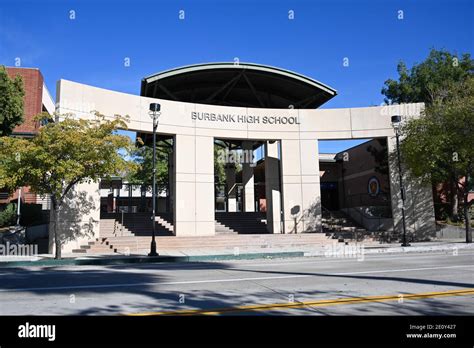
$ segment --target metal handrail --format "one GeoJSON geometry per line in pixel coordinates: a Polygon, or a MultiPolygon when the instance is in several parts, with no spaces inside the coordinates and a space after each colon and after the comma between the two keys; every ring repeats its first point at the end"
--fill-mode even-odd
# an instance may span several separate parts
{"type": "Polygon", "coordinates": [[[333,215],[332,212],[328,209],[326,208],[321,204],[322,211],[323,211],[327,212],[330,216],[332,219],[333,215]]]}
{"type": "Polygon", "coordinates": [[[393,217],[387,217],[373,216],[364,214],[363,212],[358,209],[359,208],[363,208],[361,206],[357,207],[350,207],[345,209],[353,209],[357,211],[360,215],[367,219],[375,220],[386,219],[390,219],[393,217]]]}
{"type": "Polygon", "coordinates": [[[333,214],[330,210],[326,208],[321,204],[322,213],[323,211],[329,214],[329,225],[331,229],[334,229],[334,225],[335,227],[336,225],[335,221],[336,219],[333,214]]]}
{"type": "MultiPolygon", "coordinates": [[[[378,226],[378,231],[382,231],[380,228],[381,223],[380,223],[382,219],[392,219],[392,224],[393,222],[393,218],[378,217],[370,216],[366,215],[358,209],[360,207],[354,207],[350,208],[345,208],[348,209],[352,209],[352,210],[357,212],[361,218],[361,220],[360,224],[363,226],[364,226],[363,219],[372,220],[377,220],[378,226]]],[[[355,218],[354,220],[356,220],[355,218]]],[[[349,215],[350,217],[350,214],[349,215]]]]}

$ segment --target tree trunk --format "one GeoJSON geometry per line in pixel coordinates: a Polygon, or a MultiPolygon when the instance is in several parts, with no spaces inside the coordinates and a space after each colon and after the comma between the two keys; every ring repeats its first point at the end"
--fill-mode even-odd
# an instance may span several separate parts
{"type": "Polygon", "coordinates": [[[458,186],[456,181],[455,181],[451,183],[451,189],[450,187],[451,195],[451,220],[456,223],[459,219],[458,213],[459,205],[458,186]]]}
{"type": "Polygon", "coordinates": [[[468,200],[470,182],[469,181],[471,173],[470,167],[465,177],[464,198],[464,215],[465,223],[466,239],[466,243],[472,243],[472,234],[470,218],[470,214],[469,210],[470,206],[470,202],[468,200]]]}
{"type": "Polygon", "coordinates": [[[55,259],[60,260],[61,258],[61,242],[59,236],[59,227],[60,207],[56,205],[53,205],[54,212],[55,218],[54,232],[55,246],[55,259]]]}
{"type": "Polygon", "coordinates": [[[472,232],[470,220],[469,204],[467,203],[468,195],[466,192],[465,196],[464,213],[465,223],[466,239],[466,243],[472,243],[472,232]]]}

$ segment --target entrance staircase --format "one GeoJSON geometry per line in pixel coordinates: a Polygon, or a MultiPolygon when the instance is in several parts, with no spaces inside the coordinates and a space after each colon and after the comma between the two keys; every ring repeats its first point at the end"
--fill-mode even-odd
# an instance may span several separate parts
{"type": "Polygon", "coordinates": [[[322,228],[324,233],[334,239],[341,241],[353,240],[357,241],[364,240],[374,240],[378,237],[373,232],[369,232],[352,219],[350,216],[341,211],[330,211],[324,208],[322,210],[322,228]]]}
{"type": "MultiPolygon", "coordinates": [[[[160,236],[156,238],[157,248],[158,253],[162,255],[184,255],[198,251],[203,253],[210,252],[216,254],[235,253],[237,249],[238,253],[252,252],[273,252],[293,250],[294,251],[309,251],[315,248],[322,248],[327,245],[332,245],[335,241],[329,237],[322,233],[286,234],[243,234],[239,235],[235,233],[233,234],[227,234],[211,236],[182,237],[170,236],[160,236]]],[[[135,236],[126,236],[122,237],[102,237],[98,238],[94,241],[88,243],[87,248],[83,248],[75,250],[76,253],[80,253],[88,255],[101,254],[120,254],[124,255],[137,254],[143,255],[149,253],[150,247],[151,237],[135,236]]]]}
{"type": "MultiPolygon", "coordinates": [[[[95,241],[91,241],[86,245],[81,245],[79,249],[73,249],[72,253],[108,252],[113,251],[113,242],[122,240],[127,241],[133,241],[137,238],[143,237],[149,240],[152,235],[151,213],[137,213],[125,214],[102,214],[100,222],[100,238],[96,238],[95,241]]],[[[173,236],[173,227],[171,214],[160,214],[156,216],[155,233],[156,236],[173,236]]]]}
{"type": "MultiPolygon", "coordinates": [[[[365,231],[357,226],[346,216],[332,212],[332,214],[323,214],[323,233],[279,234],[268,234],[266,228],[265,215],[261,213],[216,213],[216,236],[177,237],[172,235],[173,227],[171,215],[161,214],[156,218],[157,242],[158,252],[162,254],[176,254],[194,250],[220,252],[228,252],[236,249],[249,250],[271,251],[289,249],[304,251],[334,243],[336,238],[338,242],[352,243],[362,240],[369,243],[374,241],[365,231]]],[[[121,215],[104,216],[100,223],[100,237],[72,251],[75,253],[90,254],[145,254],[150,250],[150,246],[152,229],[150,221],[150,214],[124,214],[122,225],[121,215]]]]}
{"type": "MultiPolygon", "coordinates": [[[[103,214],[100,223],[100,236],[107,237],[130,236],[152,236],[151,213],[134,213],[128,214],[124,213],[122,217],[122,214],[103,214]]],[[[173,233],[172,215],[160,213],[156,217],[155,231],[157,235],[172,235],[173,233]]]]}
{"type": "Polygon", "coordinates": [[[268,233],[266,225],[266,217],[264,213],[256,212],[215,212],[215,229],[217,235],[228,234],[264,234],[268,233]]]}

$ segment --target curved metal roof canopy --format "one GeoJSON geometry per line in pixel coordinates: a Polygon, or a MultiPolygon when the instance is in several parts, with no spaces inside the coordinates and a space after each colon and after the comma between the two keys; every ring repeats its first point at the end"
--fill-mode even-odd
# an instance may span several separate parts
{"type": "Polygon", "coordinates": [[[232,63],[211,63],[194,65],[178,68],[155,74],[142,79],[141,88],[141,95],[154,98],[204,104],[234,106],[264,108],[288,108],[292,106],[296,109],[307,109],[319,107],[337,94],[336,90],[315,80],[293,72],[269,66],[245,63],[236,64],[232,63]]]}

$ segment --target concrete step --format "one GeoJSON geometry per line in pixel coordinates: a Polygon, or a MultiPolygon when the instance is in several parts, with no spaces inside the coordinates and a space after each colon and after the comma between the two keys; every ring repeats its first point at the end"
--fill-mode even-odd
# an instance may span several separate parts
{"type": "MultiPolygon", "coordinates": [[[[204,247],[199,250],[211,250],[216,253],[223,253],[226,251],[232,250],[236,247],[238,247],[242,252],[248,248],[254,251],[253,252],[257,249],[263,250],[276,249],[282,249],[290,247],[297,248],[301,247],[301,250],[308,249],[302,246],[298,245],[277,245],[267,244],[269,245],[252,246],[213,246],[212,248],[208,248],[204,247]]],[[[87,252],[93,254],[96,253],[121,253],[121,254],[137,252],[147,252],[150,248],[150,243],[144,245],[130,246],[118,246],[111,249],[102,248],[92,249],[87,252]]],[[[157,247],[159,252],[172,252],[179,249],[184,250],[189,249],[185,247],[181,248],[169,248],[165,246],[158,244],[157,247]]],[[[332,245],[335,241],[331,241],[318,245],[314,245],[311,247],[323,247],[326,245],[332,245]]],[[[353,245],[353,242],[345,242],[346,244],[353,245]]],[[[190,251],[194,248],[189,248],[190,251]]]]}
{"type": "MultiPolygon", "coordinates": [[[[283,247],[288,246],[303,247],[323,245],[333,241],[332,234],[317,233],[305,234],[249,234],[251,235],[231,233],[208,237],[187,237],[161,236],[157,237],[157,244],[159,248],[168,250],[175,249],[191,249],[195,248],[212,249],[240,247],[259,247],[263,248],[270,247],[283,247]]],[[[108,252],[121,249],[130,251],[141,249],[148,249],[151,241],[150,237],[135,236],[120,236],[106,237],[102,236],[89,243],[83,248],[77,249],[73,252],[83,253],[86,252],[91,253],[108,252]]]]}
{"type": "Polygon", "coordinates": [[[237,212],[233,213],[215,213],[216,225],[216,233],[220,235],[223,234],[265,234],[269,232],[267,232],[266,223],[262,222],[265,217],[265,215],[261,213],[250,213],[237,212]]]}
{"type": "MultiPolygon", "coordinates": [[[[298,234],[278,234],[256,235],[244,235],[229,237],[209,236],[205,237],[201,236],[160,236],[159,238],[162,240],[178,240],[201,241],[204,239],[212,239],[216,240],[223,239],[248,240],[256,240],[272,238],[274,240],[280,239],[284,240],[293,239],[300,239],[298,240],[308,239],[310,240],[319,238],[324,237],[324,233],[300,233],[298,234]]],[[[131,237],[125,237],[123,238],[140,239],[148,239],[148,237],[133,236],[131,237]]]]}

